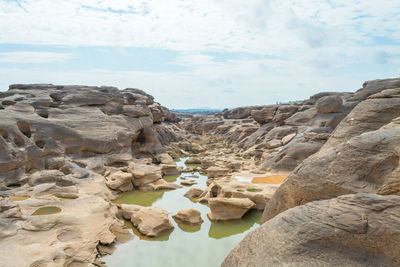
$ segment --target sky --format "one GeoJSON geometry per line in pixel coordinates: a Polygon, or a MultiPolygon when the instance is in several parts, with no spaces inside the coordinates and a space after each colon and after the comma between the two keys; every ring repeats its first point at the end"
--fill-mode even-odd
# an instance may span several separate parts
{"type": "Polygon", "coordinates": [[[400,0],[149,0],[78,0],[0,0],[0,91],[6,91],[11,83],[37,83],[103,85],[116,86],[120,88],[140,88],[154,96],[159,103],[170,108],[230,108],[240,106],[271,104],[304,99],[315,93],[323,91],[354,91],[360,88],[364,81],[400,76],[400,0]]]}

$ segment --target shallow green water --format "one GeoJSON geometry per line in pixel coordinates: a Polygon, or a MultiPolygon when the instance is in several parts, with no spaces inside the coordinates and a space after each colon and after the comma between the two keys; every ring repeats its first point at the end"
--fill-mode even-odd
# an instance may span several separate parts
{"type": "Polygon", "coordinates": [[[38,209],[31,215],[48,215],[57,213],[61,212],[61,209],[58,207],[42,207],[38,209]]]}
{"type": "Polygon", "coordinates": [[[147,207],[152,205],[157,200],[162,198],[166,190],[161,190],[157,191],[150,191],[146,192],[146,191],[125,192],[118,196],[118,198],[113,201],[114,203],[127,204],[133,204],[147,207]]]}
{"type": "MultiPolygon", "coordinates": [[[[112,255],[103,258],[109,267],[167,267],[186,266],[201,267],[206,266],[210,267],[219,266],[225,257],[229,252],[247,233],[258,225],[261,217],[261,212],[257,211],[251,211],[244,216],[242,220],[235,220],[223,222],[211,222],[206,216],[210,211],[207,205],[195,202],[183,196],[190,188],[190,187],[184,187],[179,189],[167,191],[145,192],[136,191],[123,194],[114,202],[130,204],[136,204],[146,206],[158,206],[163,208],[168,211],[170,219],[175,227],[174,231],[155,238],[149,238],[142,235],[128,222],[126,224],[136,236],[132,240],[120,245],[112,255]],[[176,222],[171,216],[177,213],[180,209],[192,208],[200,211],[204,223],[200,226],[189,225],[176,222]]],[[[205,189],[206,185],[207,177],[195,172],[200,177],[194,179],[197,183],[191,187],[195,187],[205,189]]],[[[179,177],[171,178],[167,178],[178,184],[183,180],[180,178],[194,175],[190,173],[184,173],[179,177]]],[[[182,158],[177,164],[182,167],[187,158],[182,158]]]]}
{"type": "Polygon", "coordinates": [[[19,196],[14,196],[16,197],[12,197],[11,200],[15,202],[22,201],[27,200],[25,199],[29,199],[29,197],[19,196]]]}
{"type": "Polygon", "coordinates": [[[162,178],[168,182],[174,182],[176,181],[179,176],[180,178],[180,174],[176,175],[173,175],[165,176],[162,178]]]}

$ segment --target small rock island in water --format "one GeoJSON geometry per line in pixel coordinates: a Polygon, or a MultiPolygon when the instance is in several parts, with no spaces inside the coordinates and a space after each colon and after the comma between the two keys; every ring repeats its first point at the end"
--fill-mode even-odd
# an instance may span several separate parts
{"type": "Polygon", "coordinates": [[[179,117],[155,101],[152,96],[139,89],[126,88],[41,84],[15,84],[0,95],[0,266],[220,266],[398,266],[400,262],[400,79],[366,81],[357,92],[323,92],[290,104],[242,107],[212,114],[179,117]]]}

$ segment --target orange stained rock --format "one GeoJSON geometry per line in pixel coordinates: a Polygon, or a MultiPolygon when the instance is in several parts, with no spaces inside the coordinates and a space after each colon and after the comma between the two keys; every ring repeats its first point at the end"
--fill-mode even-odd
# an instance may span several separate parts
{"type": "Polygon", "coordinates": [[[252,179],[252,183],[272,184],[280,184],[284,181],[287,176],[281,175],[271,175],[273,176],[260,177],[256,177],[252,179]]]}

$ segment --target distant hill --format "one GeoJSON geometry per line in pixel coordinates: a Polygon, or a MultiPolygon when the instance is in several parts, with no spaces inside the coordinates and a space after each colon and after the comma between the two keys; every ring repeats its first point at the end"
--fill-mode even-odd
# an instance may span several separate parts
{"type": "Polygon", "coordinates": [[[222,109],[218,109],[202,108],[195,108],[191,109],[171,109],[170,111],[176,114],[178,117],[183,118],[191,118],[197,116],[211,115],[219,113],[223,111],[222,109]]]}
{"type": "Polygon", "coordinates": [[[172,112],[181,113],[204,113],[211,114],[218,113],[222,112],[222,109],[218,109],[202,108],[194,108],[192,109],[171,109],[172,112]]]}

